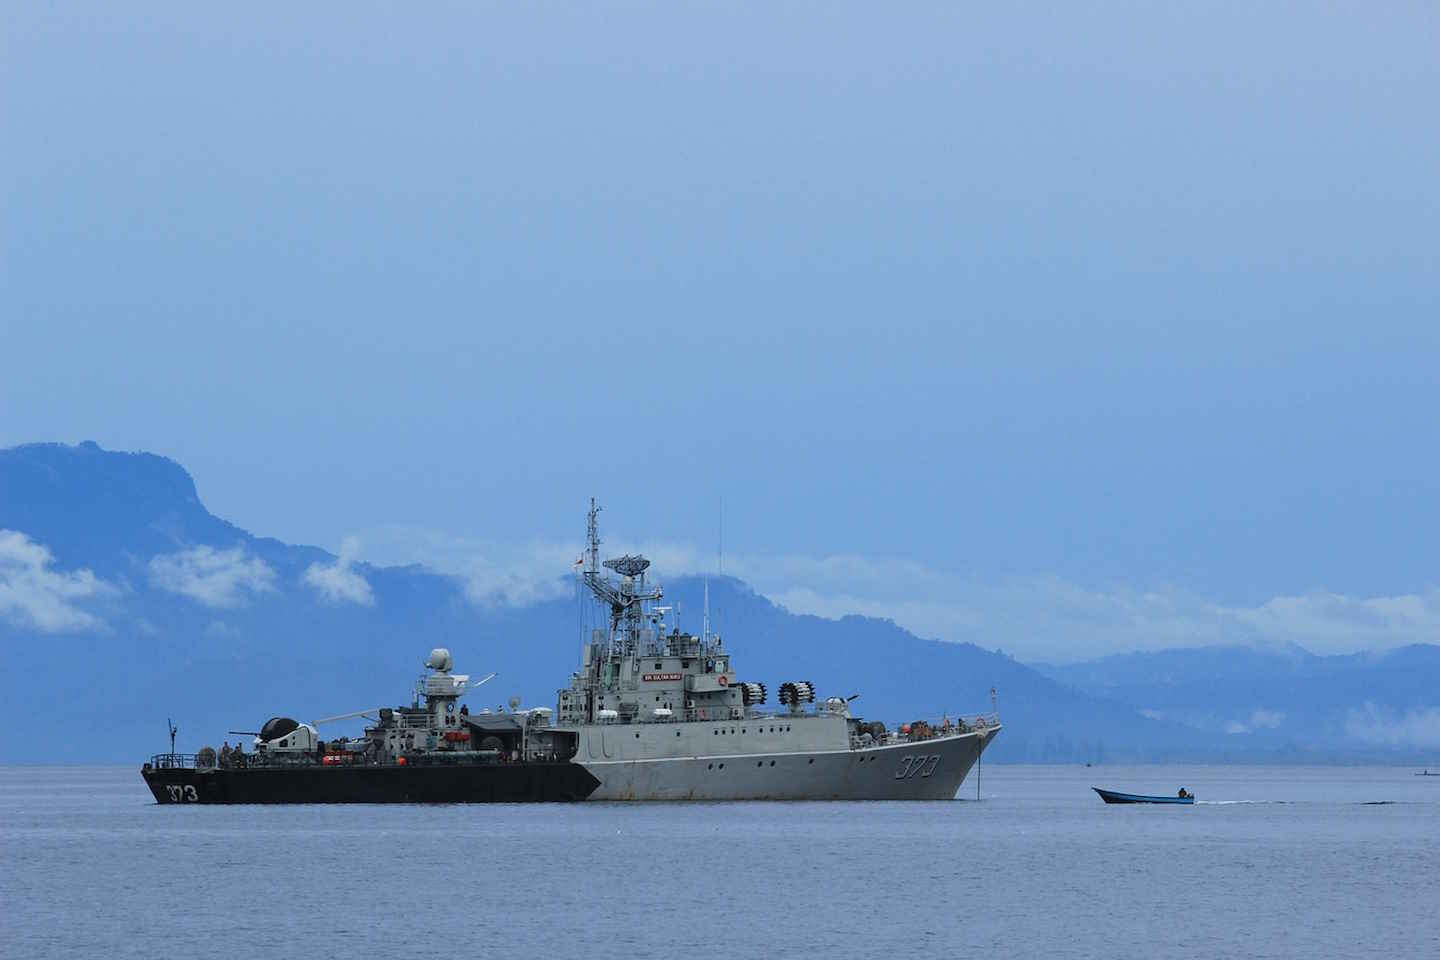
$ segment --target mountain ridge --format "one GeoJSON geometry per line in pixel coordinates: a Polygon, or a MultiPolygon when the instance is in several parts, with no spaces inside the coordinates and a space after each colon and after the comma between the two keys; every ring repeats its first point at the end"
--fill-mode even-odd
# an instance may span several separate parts
{"type": "MultiPolygon", "coordinates": [[[[418,565],[383,567],[351,562],[319,548],[257,537],[207,511],[191,476],[175,461],[149,453],[117,453],[86,444],[34,444],[0,450],[0,530],[15,531],[0,554],[0,643],[11,666],[1,688],[20,719],[20,733],[0,754],[5,761],[130,762],[156,749],[164,716],[180,717],[187,734],[218,739],[227,729],[247,729],[275,712],[334,714],[398,702],[431,646],[450,646],[463,670],[501,673],[495,689],[548,705],[577,660],[584,605],[560,592],[524,606],[474,600],[458,578],[418,565]],[[49,678],[63,678],[65,689],[83,691],[85,715],[96,717],[75,737],[75,703],[46,686],[49,678]]],[[[776,688],[781,679],[810,679],[827,695],[859,693],[858,711],[889,722],[989,710],[989,690],[998,688],[1004,731],[992,759],[1066,762],[1119,760],[1344,758],[1346,751],[1316,746],[1281,725],[1255,724],[1242,735],[1134,700],[1130,687],[1099,689],[1081,674],[1056,667],[1038,670],[978,645],[922,639],[889,620],[853,615],[835,620],[788,611],[735,578],[679,576],[665,580],[667,599],[686,610],[701,610],[707,583],[744,675],[776,688]]]]}

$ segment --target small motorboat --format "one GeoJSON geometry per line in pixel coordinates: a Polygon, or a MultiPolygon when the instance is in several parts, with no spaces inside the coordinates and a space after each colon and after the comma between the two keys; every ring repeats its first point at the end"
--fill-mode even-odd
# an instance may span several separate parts
{"type": "Polygon", "coordinates": [[[1195,800],[1194,795],[1182,788],[1176,796],[1137,795],[1107,790],[1097,787],[1091,787],[1106,804],[1193,804],[1195,800]]]}

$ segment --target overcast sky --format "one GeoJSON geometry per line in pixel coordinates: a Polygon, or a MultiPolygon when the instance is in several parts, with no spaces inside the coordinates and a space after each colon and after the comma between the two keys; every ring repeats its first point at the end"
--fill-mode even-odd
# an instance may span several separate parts
{"type": "Polygon", "coordinates": [[[918,632],[1060,661],[1120,649],[1255,639],[1336,651],[1440,639],[1440,429],[1440,234],[1439,15],[1434,4],[662,4],[305,5],[279,13],[174,5],[8,5],[0,35],[4,254],[0,262],[0,445],[53,439],[164,453],[188,467],[211,510],[259,534],[350,551],[370,561],[422,560],[443,569],[554,571],[582,538],[586,497],[600,497],[609,534],[696,569],[713,564],[723,514],[727,568],[798,611],[887,615],[918,632]]]}

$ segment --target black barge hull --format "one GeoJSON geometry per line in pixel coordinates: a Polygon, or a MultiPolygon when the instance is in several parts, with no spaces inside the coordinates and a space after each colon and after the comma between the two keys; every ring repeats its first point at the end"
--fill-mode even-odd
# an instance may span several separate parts
{"type": "Polygon", "coordinates": [[[312,803],[479,803],[568,802],[586,799],[600,784],[582,765],[566,762],[533,762],[504,764],[311,767],[187,768],[142,767],[142,776],[159,804],[186,803],[233,804],[243,803],[307,804],[312,803]]]}

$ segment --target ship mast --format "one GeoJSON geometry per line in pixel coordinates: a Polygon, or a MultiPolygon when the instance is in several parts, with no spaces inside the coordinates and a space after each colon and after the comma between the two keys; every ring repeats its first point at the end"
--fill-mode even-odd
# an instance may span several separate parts
{"type": "Polygon", "coordinates": [[[638,653],[646,617],[644,603],[662,599],[663,591],[658,587],[646,588],[645,573],[651,562],[640,555],[627,555],[599,562],[599,543],[597,516],[600,508],[592,499],[587,525],[589,564],[582,579],[598,600],[610,607],[609,645],[619,639],[623,653],[638,653]],[[600,572],[600,566],[613,571],[622,577],[618,583],[600,572]]]}
{"type": "Polygon", "coordinates": [[[589,575],[598,575],[599,565],[598,556],[600,541],[598,533],[598,514],[601,508],[592,496],[590,503],[587,524],[587,535],[589,559],[588,571],[589,575]]]}

